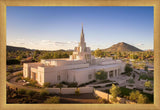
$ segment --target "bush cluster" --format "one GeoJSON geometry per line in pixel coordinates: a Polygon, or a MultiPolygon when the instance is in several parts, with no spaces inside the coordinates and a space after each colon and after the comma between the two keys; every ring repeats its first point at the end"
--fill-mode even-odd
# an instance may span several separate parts
{"type": "Polygon", "coordinates": [[[96,80],[91,80],[93,81],[90,81],[86,83],[80,84],[79,87],[82,87],[92,83],[96,82],[96,80]]]}
{"type": "Polygon", "coordinates": [[[43,102],[45,103],[49,103],[47,104],[54,103],[59,103],[60,101],[60,97],[56,96],[49,98],[45,101],[43,102]]]}
{"type": "Polygon", "coordinates": [[[45,82],[43,85],[43,87],[52,87],[51,83],[49,82],[45,82]]]}
{"type": "Polygon", "coordinates": [[[76,96],[80,95],[80,91],[78,87],[75,91],[75,95],[78,95],[76,96]]]}
{"type": "Polygon", "coordinates": [[[137,91],[132,91],[130,94],[129,99],[136,102],[140,104],[144,104],[147,103],[148,99],[145,95],[139,93],[141,92],[137,91]]]}

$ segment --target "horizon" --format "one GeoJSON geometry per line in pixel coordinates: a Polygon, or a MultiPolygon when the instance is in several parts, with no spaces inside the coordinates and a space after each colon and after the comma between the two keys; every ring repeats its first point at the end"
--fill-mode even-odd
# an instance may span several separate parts
{"type": "Polygon", "coordinates": [[[41,50],[47,50],[51,51],[63,49],[64,50],[73,50],[76,45],[77,47],[79,40],[80,42],[81,24],[83,23],[84,34],[85,38],[86,45],[92,49],[90,50],[96,50],[97,48],[104,49],[108,48],[111,46],[120,42],[124,42],[128,44],[132,45],[142,50],[153,50],[153,7],[109,7],[104,7],[7,7],[7,45],[11,46],[22,47],[30,49],[41,50]]]}

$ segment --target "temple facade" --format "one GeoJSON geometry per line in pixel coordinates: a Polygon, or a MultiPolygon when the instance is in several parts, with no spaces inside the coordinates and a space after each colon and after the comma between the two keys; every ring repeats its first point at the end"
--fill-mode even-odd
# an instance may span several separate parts
{"type": "Polygon", "coordinates": [[[95,57],[91,55],[91,49],[88,47],[86,47],[86,44],[83,29],[83,25],[82,27],[80,41],[77,47],[75,47],[72,55],[70,55],[70,57],[66,59],[41,59],[41,61],[37,63],[24,63],[23,66],[23,77],[28,78],[35,80],[40,84],[42,85],[46,82],[50,82],[52,84],[56,84],[64,81],[65,82],[77,82],[79,86],[79,84],[86,83],[90,81],[95,80],[95,73],[100,70],[104,70],[107,74],[107,79],[111,79],[110,78],[119,76],[123,71],[124,73],[125,64],[120,60],[114,60],[111,58],[95,58],[95,57]]]}

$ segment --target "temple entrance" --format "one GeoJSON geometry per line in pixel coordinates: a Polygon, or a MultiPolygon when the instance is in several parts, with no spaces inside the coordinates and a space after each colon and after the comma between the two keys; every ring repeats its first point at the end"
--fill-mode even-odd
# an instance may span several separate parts
{"type": "Polygon", "coordinates": [[[35,80],[36,80],[37,76],[38,75],[34,72],[32,72],[32,79],[35,80]]]}

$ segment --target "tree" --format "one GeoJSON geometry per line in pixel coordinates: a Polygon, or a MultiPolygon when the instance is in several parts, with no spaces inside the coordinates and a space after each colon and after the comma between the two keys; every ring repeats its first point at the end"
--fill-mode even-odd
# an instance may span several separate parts
{"type": "Polygon", "coordinates": [[[126,64],[125,68],[125,72],[128,73],[132,72],[133,70],[130,65],[131,64],[126,64]]]}
{"type": "Polygon", "coordinates": [[[112,86],[110,90],[111,96],[112,94],[112,99],[110,99],[114,102],[118,101],[117,100],[117,97],[121,92],[118,86],[115,86],[113,83],[112,86]]]}
{"type": "Polygon", "coordinates": [[[105,55],[105,53],[101,50],[98,48],[98,49],[94,51],[94,56],[99,57],[104,57],[105,55]]]}
{"type": "Polygon", "coordinates": [[[95,75],[96,75],[96,79],[103,80],[107,79],[107,74],[104,70],[100,70],[98,71],[97,71],[95,75]]]}
{"type": "Polygon", "coordinates": [[[136,101],[136,95],[134,91],[133,90],[130,94],[129,99],[133,101],[136,101]]]}
{"type": "Polygon", "coordinates": [[[145,87],[150,88],[152,88],[152,85],[150,81],[146,81],[145,83],[145,87]]]}
{"type": "Polygon", "coordinates": [[[15,58],[18,60],[22,60],[22,56],[20,55],[15,58]]]}
{"type": "Polygon", "coordinates": [[[148,71],[148,66],[145,66],[144,69],[146,71],[148,71]]]}
{"type": "Polygon", "coordinates": [[[147,101],[147,97],[141,94],[140,94],[137,101],[138,104],[145,104],[147,101]]]}
{"type": "Polygon", "coordinates": [[[140,92],[138,90],[135,92],[136,96],[137,101],[140,94],[140,92]]]}
{"type": "Polygon", "coordinates": [[[133,101],[137,101],[140,94],[141,93],[137,90],[138,91],[132,91],[130,94],[129,99],[133,101]]]}

